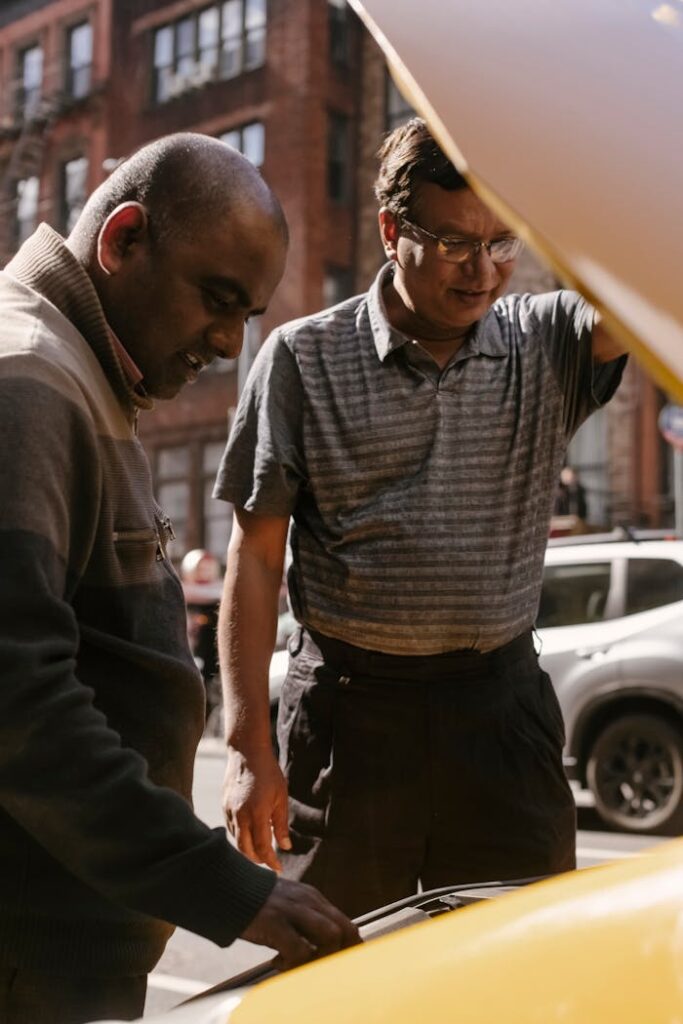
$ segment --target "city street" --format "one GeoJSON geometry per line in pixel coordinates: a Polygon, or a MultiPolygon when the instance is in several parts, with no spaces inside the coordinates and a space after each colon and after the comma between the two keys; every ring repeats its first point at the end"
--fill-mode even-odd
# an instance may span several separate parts
{"type": "MultiPolygon", "coordinates": [[[[145,1017],[160,1012],[236,973],[268,958],[269,954],[257,947],[239,941],[227,950],[220,950],[213,943],[181,930],[177,930],[150,981],[145,1017]]],[[[581,793],[577,800],[579,811],[579,831],[577,841],[577,860],[581,868],[635,855],[639,851],[663,840],[642,838],[598,831],[598,825],[586,794],[581,793]]],[[[219,742],[205,741],[196,763],[194,797],[197,814],[211,826],[222,825],[220,799],[224,762],[219,742]]]]}

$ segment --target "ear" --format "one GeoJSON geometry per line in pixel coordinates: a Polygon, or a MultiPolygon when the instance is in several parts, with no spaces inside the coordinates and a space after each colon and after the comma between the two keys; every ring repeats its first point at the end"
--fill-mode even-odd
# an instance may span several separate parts
{"type": "Polygon", "coordinates": [[[112,276],[119,272],[123,263],[130,254],[134,247],[144,240],[148,232],[148,215],[146,209],[139,202],[126,202],[118,206],[111,212],[100,230],[97,241],[97,261],[102,271],[108,276],[112,276]]]}
{"type": "Polygon", "coordinates": [[[378,217],[380,234],[384,250],[388,258],[395,261],[397,258],[397,246],[400,235],[399,222],[395,213],[386,207],[382,207],[379,211],[378,217]]]}

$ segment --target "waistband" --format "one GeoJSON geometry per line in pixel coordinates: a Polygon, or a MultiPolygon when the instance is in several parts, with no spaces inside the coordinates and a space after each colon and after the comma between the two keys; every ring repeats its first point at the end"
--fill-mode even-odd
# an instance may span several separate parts
{"type": "Polygon", "coordinates": [[[488,652],[481,652],[471,649],[455,650],[433,655],[398,655],[363,649],[339,640],[300,627],[290,640],[290,652],[295,654],[301,651],[318,658],[341,673],[409,680],[459,676],[471,678],[483,678],[523,664],[536,665],[537,660],[532,631],[528,630],[505,645],[488,652]]]}

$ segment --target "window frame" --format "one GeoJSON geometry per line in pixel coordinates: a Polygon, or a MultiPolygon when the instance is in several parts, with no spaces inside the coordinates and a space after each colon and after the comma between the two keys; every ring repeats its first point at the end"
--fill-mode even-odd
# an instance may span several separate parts
{"type": "Polygon", "coordinates": [[[227,81],[264,66],[267,60],[268,10],[267,0],[219,0],[219,2],[208,3],[197,9],[155,27],[151,33],[152,103],[158,106],[162,105],[210,82],[227,81]],[[215,33],[211,45],[201,45],[200,21],[214,11],[217,17],[215,33]],[[170,64],[157,63],[157,42],[162,32],[171,32],[170,64]],[[230,1],[239,4],[239,32],[226,36],[227,8],[230,1]],[[225,71],[226,65],[223,56],[227,42],[236,42],[239,55],[235,70],[225,71]],[[191,52],[179,52],[179,28],[186,23],[191,23],[192,39],[191,52]],[[263,19],[252,25],[248,24],[250,8],[255,4],[263,7],[263,19]],[[250,42],[261,37],[260,58],[255,61],[248,59],[250,42]],[[179,60],[188,59],[192,61],[193,69],[183,74],[178,71],[179,60]],[[167,94],[161,95],[160,83],[170,71],[170,83],[167,94]],[[202,61],[204,51],[214,51],[215,57],[213,64],[202,61]],[[188,83],[183,87],[176,84],[183,76],[188,83]]]}
{"type": "Polygon", "coordinates": [[[389,133],[415,116],[417,112],[405,99],[396,85],[388,67],[385,67],[385,130],[389,133]],[[398,96],[402,103],[401,110],[391,113],[390,106],[392,94],[398,96]]]}
{"type": "Polygon", "coordinates": [[[329,58],[333,66],[341,71],[348,71],[352,65],[351,10],[346,0],[327,0],[328,8],[328,50],[329,58]]]}
{"type": "Polygon", "coordinates": [[[41,179],[39,174],[33,174],[23,178],[16,179],[14,183],[15,199],[15,212],[13,228],[14,242],[17,249],[31,236],[38,226],[41,196],[41,179]],[[35,206],[33,212],[33,221],[30,230],[25,234],[19,227],[24,224],[25,220],[20,220],[19,215],[19,210],[21,199],[19,192],[19,188],[21,184],[25,184],[33,180],[37,183],[35,199],[35,206]]]}
{"type": "MultiPolygon", "coordinates": [[[[173,563],[178,565],[187,552],[196,548],[205,548],[208,539],[209,519],[213,522],[218,521],[218,516],[207,517],[208,503],[206,499],[207,490],[211,481],[215,480],[215,471],[206,469],[205,453],[208,446],[217,445],[224,451],[227,441],[227,430],[223,428],[213,428],[208,431],[193,430],[189,433],[169,432],[168,436],[159,436],[147,446],[153,476],[154,490],[162,511],[169,515],[174,527],[177,523],[163,500],[163,485],[185,484],[187,494],[187,518],[179,521],[184,525],[183,546],[176,542],[171,542],[170,553],[173,563]],[[187,453],[187,471],[181,469],[162,475],[160,471],[163,453],[175,449],[181,449],[187,453]]],[[[232,506],[225,502],[226,537],[230,533],[232,517],[232,506]]],[[[224,561],[226,551],[222,551],[217,557],[224,561]]]]}
{"type": "Polygon", "coordinates": [[[67,169],[69,165],[79,161],[85,161],[85,168],[83,198],[83,203],[79,209],[79,216],[88,197],[88,178],[90,171],[90,160],[86,152],[74,152],[71,156],[61,158],[58,169],[59,179],[59,218],[60,228],[63,234],[68,234],[73,226],[69,227],[69,217],[73,209],[67,203],[67,169]]]}
{"type": "MultiPolygon", "coordinates": [[[[352,161],[351,118],[347,115],[337,110],[328,110],[328,132],[326,158],[326,200],[336,207],[347,207],[351,200],[352,184],[352,161]],[[344,160],[335,160],[334,147],[335,126],[341,127],[342,123],[345,152],[344,160]],[[334,171],[335,167],[341,167],[342,186],[339,195],[334,194],[332,186],[334,171]]],[[[338,139],[342,137],[341,132],[336,138],[338,139]]]]}
{"type": "Polygon", "coordinates": [[[608,621],[623,617],[627,566],[625,557],[615,557],[605,553],[600,554],[596,552],[594,557],[581,557],[566,561],[562,560],[545,563],[544,568],[541,595],[545,580],[545,574],[548,569],[559,569],[575,567],[608,564],[610,568],[610,583],[603,611],[599,620],[564,624],[555,626],[537,624],[537,629],[542,630],[551,628],[555,629],[578,628],[593,626],[599,626],[608,621]]]}
{"type": "Polygon", "coordinates": [[[70,25],[66,31],[65,66],[65,91],[70,98],[76,100],[84,99],[91,94],[93,81],[94,30],[92,21],[86,17],[70,25]],[[80,30],[87,27],[89,31],[89,37],[90,51],[88,63],[75,65],[73,47],[75,34],[80,30]],[[75,82],[78,74],[87,70],[87,82],[83,90],[77,92],[75,88],[75,82]]]}
{"type": "Polygon", "coordinates": [[[24,120],[30,120],[37,115],[43,95],[45,72],[45,52],[41,41],[36,40],[18,48],[16,52],[17,72],[16,76],[15,109],[18,117],[24,120]],[[40,82],[35,86],[27,90],[25,82],[26,72],[26,62],[28,54],[36,51],[40,53],[40,82]],[[28,97],[32,98],[31,102],[28,97]]]}
{"type": "Polygon", "coordinates": [[[266,130],[265,121],[258,119],[253,119],[248,121],[227,129],[219,134],[217,138],[225,144],[230,145],[252,162],[253,166],[260,169],[264,166],[265,160],[266,130]],[[257,126],[261,128],[261,163],[255,163],[244,149],[244,137],[246,131],[257,126]],[[230,135],[237,135],[239,138],[239,145],[235,145],[225,137],[230,135]]]}
{"type": "Polygon", "coordinates": [[[651,562],[663,563],[668,562],[677,566],[683,576],[683,565],[674,557],[658,554],[649,556],[645,550],[641,556],[630,556],[625,559],[624,590],[624,602],[623,613],[624,617],[629,617],[663,609],[683,601],[683,595],[678,600],[664,603],[658,603],[647,608],[631,611],[629,609],[629,597],[630,567],[638,563],[651,562]]]}

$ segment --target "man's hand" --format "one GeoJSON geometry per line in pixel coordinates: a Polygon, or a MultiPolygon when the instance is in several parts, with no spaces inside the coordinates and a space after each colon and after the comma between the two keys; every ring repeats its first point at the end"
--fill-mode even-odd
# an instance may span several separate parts
{"type": "Polygon", "coordinates": [[[268,946],[278,951],[283,969],[287,969],[358,943],[360,939],[356,926],[331,904],[315,889],[305,884],[279,878],[267,901],[241,936],[244,940],[268,946]]]}
{"type": "Polygon", "coordinates": [[[229,747],[223,794],[227,828],[235,838],[239,850],[254,862],[264,864],[276,871],[281,871],[281,865],[273,849],[272,835],[283,849],[291,848],[288,829],[288,801],[287,784],[274,756],[272,749],[268,746],[249,753],[229,747]]]}

